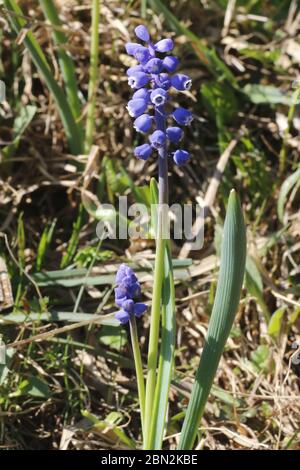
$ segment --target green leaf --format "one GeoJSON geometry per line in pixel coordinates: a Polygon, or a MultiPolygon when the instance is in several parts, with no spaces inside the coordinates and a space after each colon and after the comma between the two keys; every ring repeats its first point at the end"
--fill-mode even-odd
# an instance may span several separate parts
{"type": "Polygon", "coordinates": [[[51,392],[47,383],[39,378],[35,376],[31,376],[25,381],[27,382],[23,388],[22,386],[21,395],[28,395],[34,397],[44,398],[47,399],[51,397],[51,392]]]}
{"type": "Polygon", "coordinates": [[[283,307],[276,310],[271,317],[271,318],[268,325],[268,334],[277,338],[279,336],[281,329],[283,316],[287,308],[283,307]]]}
{"type": "Polygon", "coordinates": [[[23,269],[25,265],[25,250],[26,246],[25,231],[23,216],[23,215],[22,211],[19,215],[18,220],[17,232],[18,248],[18,260],[20,264],[20,265],[23,269]]]}
{"type": "MultiPolygon", "coordinates": [[[[4,324],[25,323],[40,322],[44,321],[49,322],[66,322],[75,323],[83,321],[92,321],[95,317],[95,313],[89,313],[79,312],[75,313],[71,312],[65,312],[57,311],[53,310],[53,311],[45,313],[34,312],[26,313],[19,311],[4,315],[0,315],[0,324],[4,324]]],[[[98,324],[108,325],[117,327],[120,325],[119,321],[114,318],[114,314],[103,315],[103,318],[99,318],[96,322],[98,324]]]]}
{"type": "Polygon", "coordinates": [[[288,324],[289,326],[294,324],[297,320],[300,314],[300,307],[297,307],[290,315],[288,320],[288,324]]]}
{"type": "Polygon", "coordinates": [[[20,113],[16,118],[14,122],[13,129],[13,137],[12,142],[2,149],[1,153],[2,153],[5,159],[10,157],[14,154],[18,147],[20,142],[21,137],[32,120],[37,110],[36,106],[28,105],[21,108],[20,113]]]}
{"type": "Polygon", "coordinates": [[[283,224],[284,218],[284,208],[288,194],[292,189],[300,180],[300,168],[298,168],[295,172],[290,175],[284,182],[281,187],[278,198],[277,209],[279,219],[283,224]]]}
{"type": "Polygon", "coordinates": [[[217,398],[222,402],[228,405],[232,406],[237,407],[241,405],[240,401],[234,397],[228,392],[215,385],[212,385],[211,392],[212,395],[217,398]]]}
{"type": "Polygon", "coordinates": [[[127,342],[127,337],[126,332],[123,327],[119,325],[118,327],[106,325],[101,328],[99,335],[99,339],[101,343],[114,349],[118,351],[120,351],[127,342]]]}
{"type": "Polygon", "coordinates": [[[205,106],[206,106],[211,117],[217,121],[216,113],[220,114],[219,121],[220,119],[224,126],[227,123],[231,122],[237,113],[238,109],[237,102],[234,92],[230,86],[226,84],[221,84],[215,81],[205,82],[201,87],[201,93],[205,106]]]}
{"type": "Polygon", "coordinates": [[[130,439],[125,433],[121,427],[117,425],[121,420],[122,416],[120,413],[114,412],[109,413],[105,420],[100,420],[94,415],[90,413],[86,410],[84,410],[80,413],[91,422],[93,428],[98,429],[105,432],[106,436],[110,438],[109,434],[113,434],[116,438],[131,449],[135,449],[136,447],[134,440],[130,439]]]}
{"type": "Polygon", "coordinates": [[[246,249],[246,234],[242,211],[238,197],[232,189],[229,199],[225,222],[221,252],[220,272],[215,299],[204,347],[199,366],[196,374],[191,396],[182,429],[178,449],[187,450],[193,448],[198,429],[222,353],[231,330],[239,302],[245,269],[246,249]]]}
{"type": "Polygon", "coordinates": [[[42,264],[50,244],[52,240],[53,235],[56,223],[57,220],[55,219],[50,226],[45,227],[45,228],[42,233],[40,241],[38,247],[37,251],[36,268],[38,271],[41,270],[42,264]]]}
{"type": "Polygon", "coordinates": [[[0,387],[4,382],[7,377],[9,372],[10,372],[10,365],[12,361],[13,355],[15,354],[16,350],[12,348],[6,348],[1,339],[0,344],[0,349],[1,347],[0,354],[0,387]]]}
{"type": "Polygon", "coordinates": [[[75,222],[74,223],[72,228],[72,232],[68,245],[66,253],[64,254],[62,258],[60,267],[65,268],[72,260],[75,255],[77,248],[79,240],[79,237],[82,225],[83,219],[83,205],[80,205],[78,215],[75,222]]]}
{"type": "MultiPolygon", "coordinates": [[[[113,285],[115,281],[115,273],[109,274],[90,275],[86,278],[87,269],[83,268],[79,268],[77,269],[67,269],[52,271],[44,271],[32,274],[32,278],[36,281],[39,286],[53,286],[58,285],[66,287],[73,287],[82,285],[84,283],[87,285],[113,285]]],[[[190,278],[190,273],[188,268],[191,264],[191,260],[187,259],[188,260],[172,260],[175,280],[188,281],[190,278]]],[[[142,269],[137,265],[129,263],[129,265],[136,269],[141,277],[151,274],[151,268],[147,269],[142,269]]]]}
{"type": "Polygon", "coordinates": [[[257,349],[251,353],[251,359],[252,363],[257,371],[267,371],[268,369],[268,362],[270,351],[269,347],[266,345],[259,345],[257,349]]]}
{"type": "Polygon", "coordinates": [[[274,86],[270,85],[248,84],[243,88],[243,91],[250,99],[253,103],[258,104],[278,104],[291,105],[292,103],[292,99],[290,95],[284,94],[281,90],[274,86]]]}
{"type": "Polygon", "coordinates": [[[263,285],[260,273],[255,261],[249,254],[246,260],[246,271],[245,282],[247,289],[252,296],[255,297],[258,303],[262,310],[265,319],[268,324],[270,317],[270,313],[266,304],[264,300],[263,293],[263,285]]]}

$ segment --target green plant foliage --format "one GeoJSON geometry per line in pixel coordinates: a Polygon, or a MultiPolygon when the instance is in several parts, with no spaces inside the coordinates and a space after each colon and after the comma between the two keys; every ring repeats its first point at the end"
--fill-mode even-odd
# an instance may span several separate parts
{"type": "Polygon", "coordinates": [[[220,272],[215,299],[204,347],[199,366],[196,373],[194,385],[182,429],[178,449],[183,450],[192,449],[196,437],[198,428],[220,359],[232,326],[238,305],[244,276],[246,255],[246,237],[243,216],[238,198],[235,191],[231,191],[229,199],[225,222],[221,252],[220,272]]]}

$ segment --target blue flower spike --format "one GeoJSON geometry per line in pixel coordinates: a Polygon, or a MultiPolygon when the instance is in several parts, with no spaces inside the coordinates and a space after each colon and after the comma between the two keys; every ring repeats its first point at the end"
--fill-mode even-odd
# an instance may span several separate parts
{"type": "Polygon", "coordinates": [[[141,290],[140,285],[136,276],[131,268],[125,264],[122,264],[119,268],[116,277],[116,282],[117,286],[115,290],[115,301],[117,306],[121,308],[115,315],[115,317],[121,324],[125,324],[129,321],[131,316],[140,317],[148,308],[146,304],[140,302],[136,302],[136,298],[140,296],[141,290]]]}
{"type": "Polygon", "coordinates": [[[175,73],[179,65],[179,59],[171,54],[174,46],[173,39],[165,38],[153,44],[148,30],[144,25],[140,25],[135,28],[135,34],[138,40],[142,41],[142,44],[131,42],[127,43],[125,47],[128,55],[132,56],[137,60],[138,64],[132,66],[127,70],[128,84],[134,91],[132,98],[128,103],[127,108],[131,117],[135,118],[134,128],[137,132],[145,134],[152,132],[149,136],[149,142],[138,146],[134,150],[134,154],[138,159],[147,160],[155,151],[160,152],[164,149],[165,154],[171,154],[176,165],[181,165],[189,160],[189,152],[177,148],[173,151],[169,151],[169,146],[177,146],[183,137],[183,131],[180,126],[186,126],[190,124],[193,118],[191,111],[180,107],[171,112],[165,110],[166,105],[170,106],[170,95],[169,90],[175,90],[180,92],[189,91],[193,83],[190,77],[182,73],[175,73]],[[164,121],[165,125],[160,125],[164,121]]]}

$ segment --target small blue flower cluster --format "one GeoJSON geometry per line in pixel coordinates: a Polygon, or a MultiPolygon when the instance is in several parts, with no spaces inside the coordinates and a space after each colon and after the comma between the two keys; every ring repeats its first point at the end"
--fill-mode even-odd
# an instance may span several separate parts
{"type": "Polygon", "coordinates": [[[147,309],[147,305],[143,303],[137,302],[134,300],[140,295],[141,291],[140,285],[136,276],[131,268],[125,264],[122,264],[119,268],[116,277],[116,282],[117,286],[115,290],[115,301],[117,305],[121,310],[116,313],[115,317],[123,324],[127,323],[129,320],[131,315],[135,315],[136,317],[140,317],[147,309]]]}
{"type": "MultiPolygon", "coordinates": [[[[166,111],[165,106],[169,100],[169,91],[171,87],[181,91],[189,90],[192,84],[191,78],[184,74],[174,73],[179,63],[178,58],[168,54],[173,48],[173,41],[169,39],[162,39],[155,44],[151,43],[149,32],[145,26],[140,25],[135,28],[135,33],[138,39],[144,41],[144,46],[138,43],[126,43],[126,52],[135,58],[140,64],[130,67],[127,71],[129,84],[135,91],[127,107],[130,116],[135,117],[134,128],[139,132],[145,133],[152,132],[153,122],[157,129],[149,135],[149,142],[135,148],[134,153],[139,159],[147,160],[154,150],[167,149],[167,143],[178,144],[184,135],[181,128],[177,126],[166,127],[166,122],[169,117],[173,118],[178,125],[183,126],[189,125],[192,120],[192,115],[187,109],[178,107],[171,114],[166,111]],[[154,107],[155,113],[154,117],[147,114],[148,106],[154,107]],[[158,126],[158,121],[164,124],[158,126]],[[163,56],[166,52],[168,55],[163,56]]],[[[179,165],[185,163],[189,158],[189,153],[181,148],[172,153],[174,162],[179,165]]]]}

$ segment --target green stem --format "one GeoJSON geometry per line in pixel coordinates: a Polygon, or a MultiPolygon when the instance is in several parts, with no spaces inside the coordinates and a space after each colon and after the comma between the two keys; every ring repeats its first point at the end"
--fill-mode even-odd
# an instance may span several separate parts
{"type": "Polygon", "coordinates": [[[144,429],[145,407],[145,386],[144,381],[142,361],[141,356],[138,339],[136,320],[134,314],[130,318],[130,329],[132,346],[134,358],[135,366],[137,381],[140,410],[141,419],[143,436],[144,436],[144,429]]]}
{"type": "Polygon", "coordinates": [[[147,0],[142,0],[141,3],[141,16],[144,20],[146,18],[147,2],[147,0]]]}
{"type": "Polygon", "coordinates": [[[151,433],[151,425],[154,401],[156,382],[156,372],[158,357],[158,351],[159,331],[160,321],[161,303],[162,285],[164,274],[164,261],[165,241],[163,237],[163,212],[162,207],[158,204],[158,231],[155,262],[153,293],[151,315],[150,326],[151,324],[150,332],[148,356],[148,364],[146,388],[145,421],[145,429],[144,448],[148,449],[150,445],[151,433]]]}
{"type": "MultiPolygon", "coordinates": [[[[68,39],[62,30],[62,22],[61,22],[54,4],[53,0],[39,0],[40,4],[45,16],[51,24],[53,28],[53,32],[52,32],[54,40],[58,47],[58,51],[57,52],[62,75],[64,80],[68,100],[75,120],[79,120],[81,113],[81,104],[79,98],[79,92],[77,84],[75,67],[72,58],[64,46],[68,43],[68,39]]],[[[78,129],[81,135],[81,139],[83,140],[83,131],[81,123],[78,123],[78,129]]]]}
{"type": "Polygon", "coordinates": [[[92,7],[92,31],[91,38],[90,61],[89,75],[88,100],[87,119],[86,124],[85,147],[85,151],[88,153],[90,149],[93,142],[93,135],[95,123],[95,118],[94,114],[96,98],[97,82],[98,61],[99,51],[99,30],[100,8],[100,0],[93,0],[92,7]]]}
{"type": "Polygon", "coordinates": [[[170,386],[174,364],[175,342],[176,338],[175,295],[175,291],[173,274],[171,253],[169,240],[165,241],[164,274],[164,279],[162,287],[162,327],[159,363],[156,388],[149,442],[149,450],[161,450],[166,419],[170,386]]]}
{"type": "MultiPolygon", "coordinates": [[[[168,219],[168,211],[165,210],[168,208],[168,160],[167,147],[166,144],[158,150],[158,197],[157,220],[157,231],[156,250],[152,304],[148,356],[148,366],[146,388],[146,403],[145,430],[144,449],[150,449],[151,445],[151,430],[153,423],[153,415],[156,384],[157,381],[156,372],[158,360],[158,349],[159,335],[160,319],[162,300],[162,287],[164,276],[164,272],[165,240],[167,239],[168,219]]],[[[155,108],[155,115],[156,129],[166,132],[166,113],[163,105],[155,108]]]]}
{"type": "MultiPolygon", "coordinates": [[[[80,154],[83,150],[78,131],[78,127],[74,119],[71,109],[64,93],[57,83],[51,71],[45,56],[39,44],[31,31],[28,31],[25,36],[23,41],[25,46],[31,54],[32,60],[45,81],[56,102],[58,110],[59,111],[69,144],[71,152],[76,155],[80,154]]],[[[16,34],[18,34],[25,28],[27,23],[21,10],[14,0],[2,0],[9,14],[9,20],[16,34]]]]}

